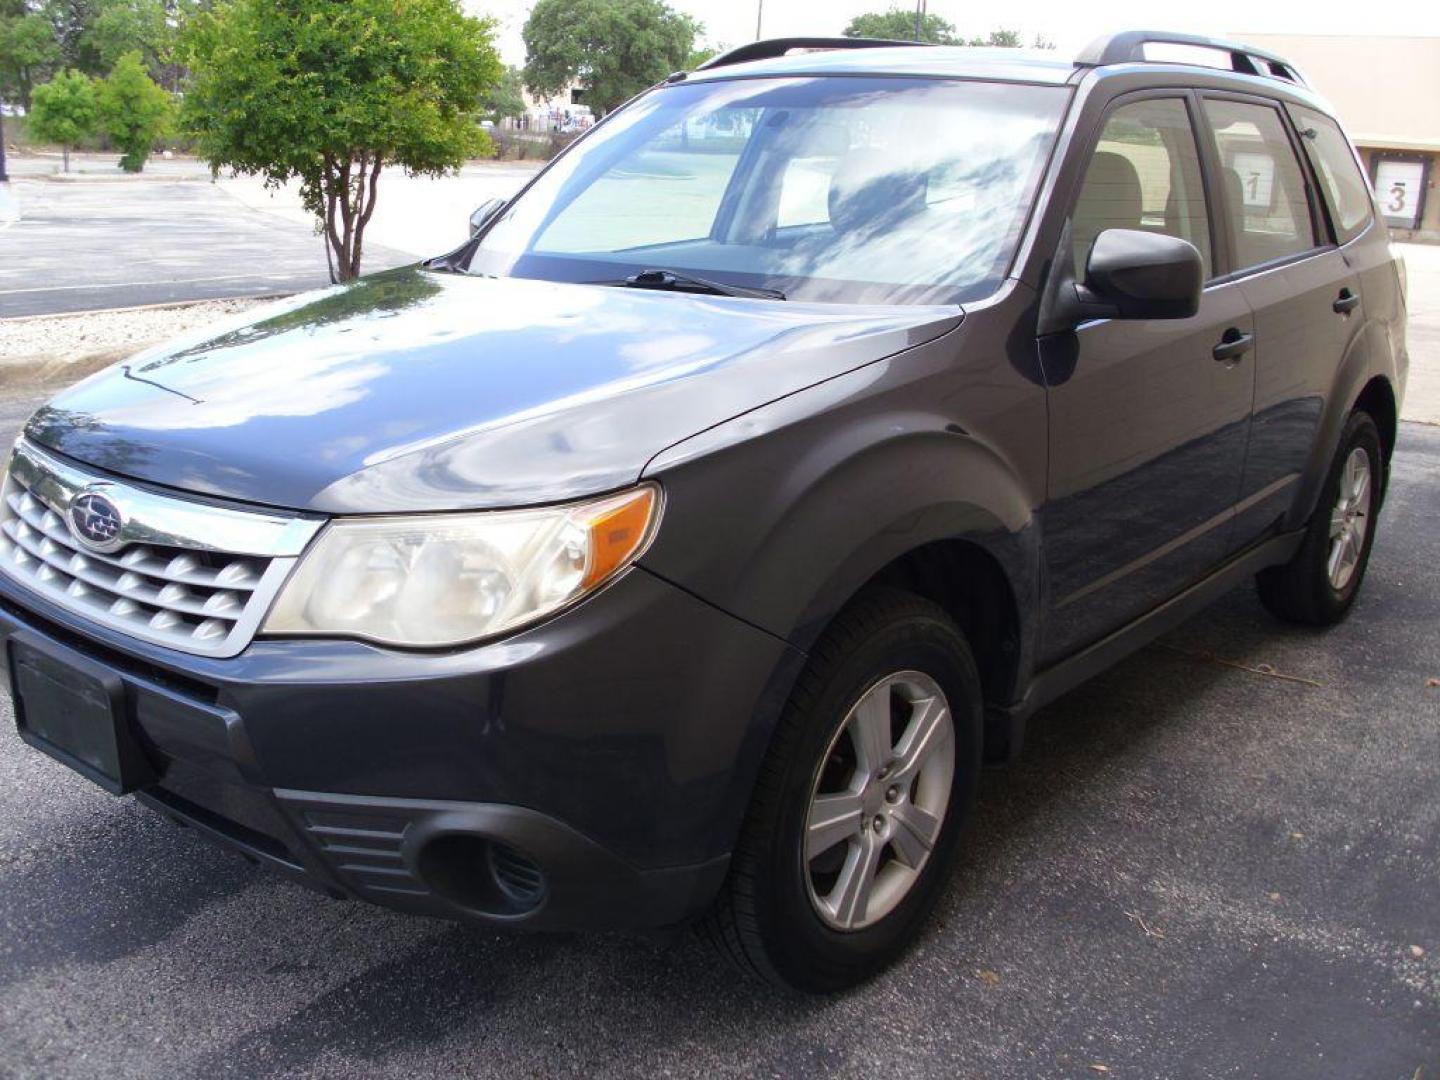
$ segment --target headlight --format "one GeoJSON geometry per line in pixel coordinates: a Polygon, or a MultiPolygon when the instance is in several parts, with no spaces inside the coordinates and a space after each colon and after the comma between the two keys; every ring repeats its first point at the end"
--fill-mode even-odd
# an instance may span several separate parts
{"type": "Polygon", "coordinates": [[[643,553],[659,519],[659,489],[648,485],[614,496],[566,506],[529,510],[339,519],[328,524],[284,588],[265,625],[264,634],[357,637],[388,644],[415,647],[450,646],[495,636],[550,615],[600,586],[643,553]]]}

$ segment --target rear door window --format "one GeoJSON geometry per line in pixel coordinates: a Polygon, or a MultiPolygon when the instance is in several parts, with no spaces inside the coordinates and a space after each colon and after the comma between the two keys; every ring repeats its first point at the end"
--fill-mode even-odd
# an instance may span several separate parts
{"type": "Polygon", "coordinates": [[[1323,114],[1297,106],[1289,106],[1301,136],[1302,145],[1318,177],[1338,240],[1342,244],[1354,239],[1367,227],[1372,217],[1373,198],[1349,142],[1336,122],[1323,114]]]}
{"type": "Polygon", "coordinates": [[[1221,196],[1227,208],[1234,241],[1235,271],[1302,254],[1316,247],[1316,231],[1307,195],[1305,178],[1280,114],[1275,107],[1223,99],[1206,98],[1205,109],[1221,158],[1221,196]]]}

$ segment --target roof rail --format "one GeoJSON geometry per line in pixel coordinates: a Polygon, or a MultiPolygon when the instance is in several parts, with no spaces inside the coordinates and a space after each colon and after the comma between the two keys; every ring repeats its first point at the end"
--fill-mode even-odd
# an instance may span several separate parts
{"type": "Polygon", "coordinates": [[[928,43],[856,37],[792,37],[761,40],[737,47],[715,57],[698,66],[696,70],[707,70],[742,63],[781,57],[794,50],[814,51],[906,46],[929,47],[928,43]]]}
{"type": "Polygon", "coordinates": [[[1280,79],[1302,86],[1309,85],[1294,64],[1275,54],[1247,45],[1195,35],[1162,31],[1128,31],[1101,37],[1090,43],[1075,59],[1076,66],[1093,67],[1122,63],[1146,61],[1145,48],[1146,44],[1169,44],[1205,48],[1228,54],[1232,71],[1239,73],[1280,79]]]}

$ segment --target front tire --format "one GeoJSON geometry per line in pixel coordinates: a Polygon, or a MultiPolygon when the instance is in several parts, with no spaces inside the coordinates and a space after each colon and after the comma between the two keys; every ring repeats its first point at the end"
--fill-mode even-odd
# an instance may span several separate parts
{"type": "Polygon", "coordinates": [[[981,758],[982,714],[980,682],[970,649],[958,627],[938,605],[907,593],[885,590],[864,596],[840,615],[817,643],[777,726],[721,897],[701,931],[740,968],[776,983],[812,992],[835,991],[859,983],[895,960],[915,938],[949,874],[963,823],[973,803],[981,758]]]}
{"type": "Polygon", "coordinates": [[[1375,535],[1385,467],[1380,436],[1374,420],[1362,410],[1349,416],[1302,545],[1289,563],[1262,571],[1257,577],[1258,592],[1266,608],[1283,620],[1313,626],[1330,626],[1343,619],[1354,602],[1363,581],[1375,535]]]}

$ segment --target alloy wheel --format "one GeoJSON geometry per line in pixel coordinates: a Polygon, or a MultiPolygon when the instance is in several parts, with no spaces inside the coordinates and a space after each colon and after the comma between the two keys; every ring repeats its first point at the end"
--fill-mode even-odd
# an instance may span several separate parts
{"type": "Polygon", "coordinates": [[[1364,447],[1356,446],[1349,454],[1341,471],[1339,489],[1331,515],[1329,532],[1330,546],[1327,567],[1330,584],[1337,592],[1345,589],[1358,568],[1369,526],[1370,492],[1372,473],[1369,456],[1364,447]]]}
{"type": "Polygon", "coordinates": [[[918,671],[903,671],[882,678],[865,691],[848,712],[813,779],[802,857],[809,896],[820,919],[835,929],[853,931],[870,927],[894,909],[915,885],[939,837],[948,809],[955,769],[955,733],[947,698],[935,680],[918,671]]]}

